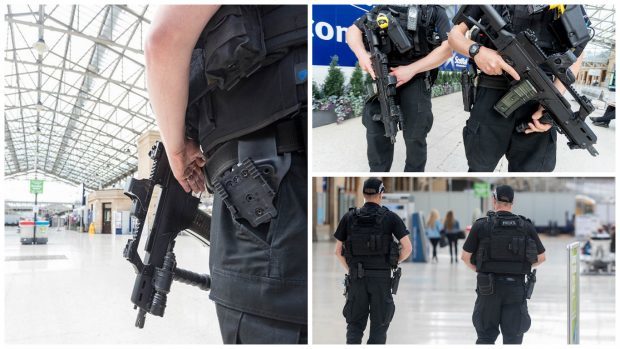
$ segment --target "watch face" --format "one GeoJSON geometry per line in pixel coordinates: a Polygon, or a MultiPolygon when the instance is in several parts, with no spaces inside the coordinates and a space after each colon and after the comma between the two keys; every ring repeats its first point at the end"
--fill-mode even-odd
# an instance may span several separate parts
{"type": "Polygon", "coordinates": [[[480,48],[480,46],[479,45],[475,43],[470,46],[469,51],[470,57],[471,57],[475,56],[478,52],[480,48]]]}

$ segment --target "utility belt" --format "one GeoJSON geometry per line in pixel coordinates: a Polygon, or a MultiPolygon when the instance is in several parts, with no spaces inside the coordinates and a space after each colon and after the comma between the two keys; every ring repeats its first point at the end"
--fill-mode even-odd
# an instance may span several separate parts
{"type": "Polygon", "coordinates": [[[362,263],[358,263],[351,267],[348,274],[345,279],[345,296],[348,292],[348,286],[352,279],[362,279],[366,277],[381,278],[387,278],[391,280],[391,293],[395,295],[397,292],[399,285],[399,283],[402,272],[400,267],[395,268],[393,271],[389,269],[364,269],[362,263]]]}
{"type": "Polygon", "coordinates": [[[520,274],[510,275],[505,274],[485,273],[478,272],[477,277],[477,291],[479,295],[486,296],[495,294],[495,288],[497,282],[508,285],[512,285],[525,287],[524,299],[530,299],[536,282],[536,270],[535,270],[528,274],[527,275],[527,283],[525,280],[525,275],[520,274]]]}
{"type": "Polygon", "coordinates": [[[286,119],[255,132],[224,143],[207,156],[205,168],[208,189],[218,194],[235,219],[245,219],[254,227],[268,222],[277,215],[277,210],[273,204],[279,185],[291,166],[291,152],[305,152],[306,148],[304,132],[306,125],[306,117],[299,117],[292,119],[286,119]]]}
{"type": "Polygon", "coordinates": [[[367,277],[387,278],[391,278],[392,274],[390,269],[365,269],[361,263],[358,263],[350,268],[350,275],[352,279],[361,279],[367,277]]]}

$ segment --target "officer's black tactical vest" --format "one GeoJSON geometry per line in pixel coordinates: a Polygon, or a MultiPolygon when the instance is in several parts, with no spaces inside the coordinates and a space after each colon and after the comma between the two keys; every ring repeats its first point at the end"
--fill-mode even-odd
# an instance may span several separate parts
{"type": "MultiPolygon", "coordinates": [[[[529,29],[535,33],[538,39],[538,45],[548,54],[563,52],[569,49],[573,48],[569,43],[562,40],[550,29],[550,25],[554,20],[555,10],[545,10],[539,13],[529,14],[528,10],[526,5],[492,5],[508,24],[508,30],[512,33],[516,34],[529,29]]],[[[483,36],[480,40],[476,40],[486,46],[493,47],[483,36]]],[[[481,24],[489,24],[484,16],[481,20],[481,24]]],[[[579,5],[567,5],[570,6],[581,6],[579,5]]]]}
{"type": "Polygon", "coordinates": [[[479,238],[479,244],[478,249],[475,253],[475,257],[472,261],[476,266],[478,272],[491,273],[514,274],[528,274],[531,270],[531,265],[537,261],[537,250],[535,241],[529,236],[524,217],[516,215],[497,215],[491,212],[484,219],[484,229],[478,230],[479,238]]]}
{"type": "Polygon", "coordinates": [[[363,207],[349,209],[349,221],[347,236],[344,246],[345,247],[344,254],[349,266],[355,266],[360,262],[364,269],[389,269],[396,266],[397,261],[390,260],[390,252],[394,253],[398,251],[398,247],[392,237],[392,232],[387,232],[383,227],[383,220],[390,211],[385,207],[381,207],[375,211],[363,207]]]}
{"type": "Polygon", "coordinates": [[[404,6],[390,6],[384,5],[382,6],[376,6],[372,11],[376,13],[388,11],[398,20],[401,27],[414,47],[409,52],[402,54],[395,49],[390,47],[382,48],[382,52],[388,53],[388,59],[391,61],[414,61],[424,57],[441,44],[441,42],[435,28],[436,12],[435,5],[419,5],[419,16],[417,28],[415,32],[407,30],[407,19],[408,7],[404,6]]]}
{"type": "Polygon", "coordinates": [[[299,89],[305,89],[307,50],[307,7],[294,5],[273,6],[269,5],[224,5],[213,16],[203,31],[195,48],[191,63],[189,99],[186,117],[187,136],[198,140],[198,132],[203,151],[207,153],[217,145],[253,132],[299,111],[306,102],[305,93],[299,89]]]}

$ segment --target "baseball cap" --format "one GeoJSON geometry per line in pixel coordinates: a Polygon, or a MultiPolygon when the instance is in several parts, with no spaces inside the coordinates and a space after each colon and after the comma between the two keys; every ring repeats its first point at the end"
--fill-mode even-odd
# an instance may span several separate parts
{"type": "Polygon", "coordinates": [[[508,203],[512,203],[514,198],[514,192],[512,188],[508,185],[500,185],[495,188],[495,190],[493,194],[496,200],[499,201],[508,203]]]}
{"type": "Polygon", "coordinates": [[[364,182],[363,189],[363,193],[368,195],[372,195],[380,193],[383,193],[385,189],[383,184],[381,180],[380,179],[375,177],[371,177],[364,182]]]}

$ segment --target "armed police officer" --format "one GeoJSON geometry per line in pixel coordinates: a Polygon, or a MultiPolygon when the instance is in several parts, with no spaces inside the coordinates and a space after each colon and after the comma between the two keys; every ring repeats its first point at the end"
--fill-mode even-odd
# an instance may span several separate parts
{"type": "Polygon", "coordinates": [[[501,330],[504,344],[522,344],[523,335],[530,328],[531,319],[528,313],[527,302],[533,291],[536,270],[530,270],[545,261],[545,249],[540,240],[534,226],[529,219],[512,213],[514,194],[513,189],[507,185],[499,185],[493,194],[494,211],[488,211],[487,216],[476,220],[463,246],[462,259],[469,268],[477,272],[477,299],[475,303],[472,319],[478,338],[476,344],[494,344],[501,330]]]}
{"type": "Polygon", "coordinates": [[[380,204],[384,190],[383,182],[377,178],[369,178],[364,182],[363,193],[365,204],[360,208],[352,208],[342,218],[334,235],[337,240],[335,254],[348,273],[345,277],[345,288],[346,302],[343,311],[347,324],[346,344],[361,344],[364,331],[370,316],[370,332],[367,344],[385,344],[388,328],[395,311],[392,294],[396,294],[400,277],[400,269],[397,265],[410,255],[412,249],[407,230],[401,218],[380,204]]]}
{"type": "Polygon", "coordinates": [[[206,186],[214,193],[210,258],[211,285],[210,298],[215,302],[223,343],[307,343],[307,163],[306,150],[307,72],[307,6],[208,5],[204,6],[163,6],[157,11],[145,47],[148,91],[174,175],[186,191],[203,192],[206,186]]]}
{"type": "MultiPolygon", "coordinates": [[[[536,97],[542,95],[531,85],[516,85],[522,78],[513,67],[518,57],[509,57],[505,53],[500,56],[492,40],[498,30],[492,25],[499,23],[498,19],[507,24],[503,29],[514,35],[523,34],[529,39],[537,38],[535,50],[523,50],[527,54],[540,50],[542,55],[559,57],[539,63],[544,75],[549,76],[561,99],[567,89],[561,80],[572,83],[580,68],[582,60],[582,53],[590,37],[587,25],[588,21],[585,10],[582,5],[466,5],[461,8],[453,20],[455,24],[449,35],[450,46],[456,51],[469,57],[471,67],[468,87],[463,87],[465,108],[471,114],[463,130],[463,138],[469,171],[492,172],[504,154],[508,161],[508,171],[553,171],[556,163],[557,130],[542,104],[536,101],[536,97]],[[515,104],[515,109],[500,113],[500,103],[515,104]],[[550,67],[557,64],[557,73],[562,79],[557,78],[550,67]],[[503,98],[508,92],[518,90],[512,98],[503,98]],[[477,25],[490,28],[490,33],[484,33],[477,25]],[[471,85],[477,74],[477,88],[471,85]]],[[[561,128],[574,123],[573,131],[565,132],[570,141],[568,146],[586,148],[597,140],[582,121],[592,109],[591,103],[580,98],[574,98],[585,107],[577,119],[569,109],[561,122],[554,123],[561,128]],[[589,144],[583,141],[572,142],[575,135],[584,138],[589,144]]],[[[553,94],[550,88],[539,87],[544,93],[553,94]]],[[[556,96],[556,107],[565,108],[556,96]]]]}
{"type": "Polygon", "coordinates": [[[367,154],[370,170],[374,172],[389,172],[392,164],[393,158],[395,137],[399,127],[403,130],[403,136],[406,147],[406,160],[404,171],[411,172],[424,172],[427,156],[427,148],[426,137],[433,123],[431,99],[431,87],[438,73],[438,67],[451,56],[451,50],[447,42],[447,34],[451,28],[444,8],[438,5],[419,5],[405,6],[381,5],[375,7],[368,13],[357,20],[347,31],[347,42],[359,61],[360,67],[371,75],[375,81],[377,95],[368,99],[364,109],[362,121],[366,128],[367,154]]]}

